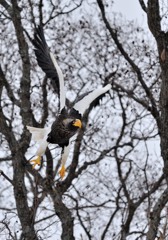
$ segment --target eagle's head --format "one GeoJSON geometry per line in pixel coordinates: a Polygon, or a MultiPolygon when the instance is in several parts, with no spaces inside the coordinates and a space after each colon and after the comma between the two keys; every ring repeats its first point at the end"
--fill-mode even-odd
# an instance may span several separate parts
{"type": "Polygon", "coordinates": [[[80,119],[70,119],[68,118],[64,120],[63,121],[64,126],[70,130],[74,131],[77,130],[82,127],[82,123],[80,119]]]}

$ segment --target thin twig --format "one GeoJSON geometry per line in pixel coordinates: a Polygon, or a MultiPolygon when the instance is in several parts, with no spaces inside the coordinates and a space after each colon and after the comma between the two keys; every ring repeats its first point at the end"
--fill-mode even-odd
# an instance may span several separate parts
{"type": "Polygon", "coordinates": [[[0,171],[0,175],[1,175],[9,182],[13,185],[13,181],[1,170],[0,171]]]}

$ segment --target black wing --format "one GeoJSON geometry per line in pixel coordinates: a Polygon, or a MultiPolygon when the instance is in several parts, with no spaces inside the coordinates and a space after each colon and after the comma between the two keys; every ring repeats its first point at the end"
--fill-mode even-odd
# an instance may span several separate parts
{"type": "Polygon", "coordinates": [[[64,84],[64,80],[62,72],[58,65],[54,56],[49,50],[49,49],[44,36],[43,28],[44,27],[40,26],[39,27],[35,29],[34,38],[32,42],[35,48],[36,49],[34,49],[38,64],[46,74],[48,78],[51,78],[54,89],[56,89],[60,99],[60,110],[62,110],[65,106],[65,97],[64,84]]]}

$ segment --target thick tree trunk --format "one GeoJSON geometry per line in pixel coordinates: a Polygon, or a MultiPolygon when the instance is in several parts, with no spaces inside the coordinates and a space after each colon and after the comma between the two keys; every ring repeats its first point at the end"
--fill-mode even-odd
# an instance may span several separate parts
{"type": "MultiPolygon", "coordinates": [[[[25,130],[21,137],[20,142],[16,141],[14,135],[11,136],[14,143],[11,147],[12,151],[13,161],[13,179],[14,193],[16,204],[18,214],[21,224],[22,228],[22,232],[21,239],[28,240],[37,240],[38,238],[35,231],[34,226],[34,220],[27,202],[27,192],[24,180],[25,176],[25,160],[24,155],[27,149],[28,145],[28,137],[25,130]]],[[[30,62],[28,50],[28,46],[24,36],[22,23],[21,18],[21,10],[18,5],[18,1],[12,0],[11,2],[12,10],[8,12],[11,16],[12,20],[15,30],[18,43],[19,51],[21,57],[23,73],[21,79],[21,89],[20,93],[21,105],[21,112],[24,128],[26,128],[26,125],[31,123],[32,116],[31,112],[30,93],[29,95],[30,85],[30,62]]],[[[9,138],[9,145],[11,140],[9,138]]]]}
{"type": "MultiPolygon", "coordinates": [[[[163,64],[162,65],[162,82],[160,99],[161,111],[161,148],[161,152],[164,162],[164,169],[165,177],[168,185],[168,59],[165,60],[167,61],[163,64]]],[[[168,55],[168,52],[167,53],[168,55]]]]}
{"type": "Polygon", "coordinates": [[[25,169],[23,163],[24,157],[21,152],[17,151],[15,156],[14,159],[13,163],[14,171],[13,183],[14,187],[14,193],[16,204],[18,215],[21,223],[22,229],[22,239],[27,240],[38,240],[34,227],[34,220],[27,202],[27,193],[24,180],[25,169]]]}
{"type": "Polygon", "coordinates": [[[58,189],[52,190],[50,191],[50,195],[52,198],[56,215],[58,216],[61,222],[62,226],[62,230],[61,239],[64,240],[75,240],[73,231],[74,227],[74,220],[70,211],[63,202],[62,199],[62,195],[59,191],[58,189]]]}
{"type": "MultiPolygon", "coordinates": [[[[168,43],[168,35],[162,31],[161,26],[161,19],[159,10],[160,8],[158,0],[148,0],[148,6],[147,10],[148,22],[149,28],[155,39],[157,44],[160,63],[161,69],[161,80],[162,78],[160,97],[160,106],[161,112],[160,123],[161,123],[158,127],[161,139],[161,153],[164,163],[164,174],[168,186],[168,47],[167,49],[168,43]]],[[[161,212],[168,200],[167,193],[167,188],[161,195],[158,199],[150,213],[149,222],[149,228],[147,234],[147,240],[153,240],[157,237],[158,227],[160,223],[160,218],[161,212]]]]}

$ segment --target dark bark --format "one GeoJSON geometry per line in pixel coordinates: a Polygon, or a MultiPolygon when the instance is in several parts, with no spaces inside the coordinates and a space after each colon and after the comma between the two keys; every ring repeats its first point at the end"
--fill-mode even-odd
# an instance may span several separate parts
{"type": "Polygon", "coordinates": [[[35,231],[34,226],[34,220],[27,202],[27,192],[24,180],[25,169],[22,163],[24,156],[18,151],[15,156],[13,162],[14,160],[14,175],[13,180],[14,188],[14,192],[16,204],[18,215],[21,223],[22,229],[22,239],[25,240],[37,240],[38,238],[35,231]]]}
{"type": "Polygon", "coordinates": [[[158,48],[158,53],[160,62],[161,70],[161,76],[162,80],[160,96],[161,119],[161,124],[160,128],[161,136],[161,151],[164,162],[164,168],[165,176],[168,183],[168,48],[167,50],[168,42],[168,35],[161,30],[161,19],[159,11],[159,1],[157,0],[149,0],[148,3],[148,10],[147,12],[149,29],[150,29],[156,41],[158,48]],[[161,55],[164,50],[164,61],[161,57],[161,55]]]}
{"type": "MultiPolygon", "coordinates": [[[[37,240],[38,238],[35,231],[34,226],[34,222],[31,215],[27,200],[27,192],[24,180],[25,170],[25,163],[26,161],[24,155],[27,149],[28,145],[28,137],[24,132],[23,137],[19,142],[16,140],[11,128],[6,123],[5,118],[2,111],[1,113],[1,117],[2,125],[1,123],[2,130],[10,147],[13,160],[13,179],[14,193],[18,215],[21,223],[22,229],[22,239],[27,240],[37,240]]],[[[19,50],[22,61],[23,74],[21,81],[21,113],[23,121],[24,126],[31,122],[30,99],[29,88],[30,90],[30,64],[28,52],[28,47],[23,34],[23,30],[22,26],[20,13],[20,9],[17,3],[17,1],[13,0],[12,3],[12,8],[13,10],[11,14],[12,19],[16,33],[17,38],[18,42],[19,50]]],[[[6,80],[1,69],[1,78],[3,82],[4,86],[6,86],[7,90],[12,102],[17,102],[14,97],[10,88],[6,80]]]]}
{"type": "Polygon", "coordinates": [[[152,240],[156,239],[157,234],[158,230],[158,227],[160,223],[161,217],[161,213],[162,209],[166,206],[165,205],[168,201],[168,187],[162,194],[154,206],[152,212],[150,212],[149,221],[149,229],[147,233],[147,240],[152,240]]]}
{"type": "Polygon", "coordinates": [[[53,201],[53,205],[54,205],[55,212],[59,218],[61,222],[62,227],[62,231],[61,238],[63,240],[75,240],[74,233],[73,234],[74,224],[74,219],[73,219],[71,211],[69,210],[63,202],[62,195],[59,190],[59,186],[58,189],[56,187],[55,189],[50,191],[50,195],[53,201]]]}
{"type": "MultiPolygon", "coordinates": [[[[148,6],[147,10],[148,24],[149,28],[153,35],[155,39],[157,44],[161,70],[161,77],[162,79],[160,97],[161,122],[159,132],[160,130],[161,142],[161,154],[163,158],[164,164],[164,173],[168,186],[168,48],[167,50],[168,42],[168,35],[162,31],[161,26],[161,21],[159,1],[157,0],[148,0],[148,6]]],[[[167,189],[166,189],[157,201],[153,209],[150,214],[149,229],[147,235],[147,240],[154,240],[156,237],[160,220],[161,212],[168,200],[167,189]]]]}

